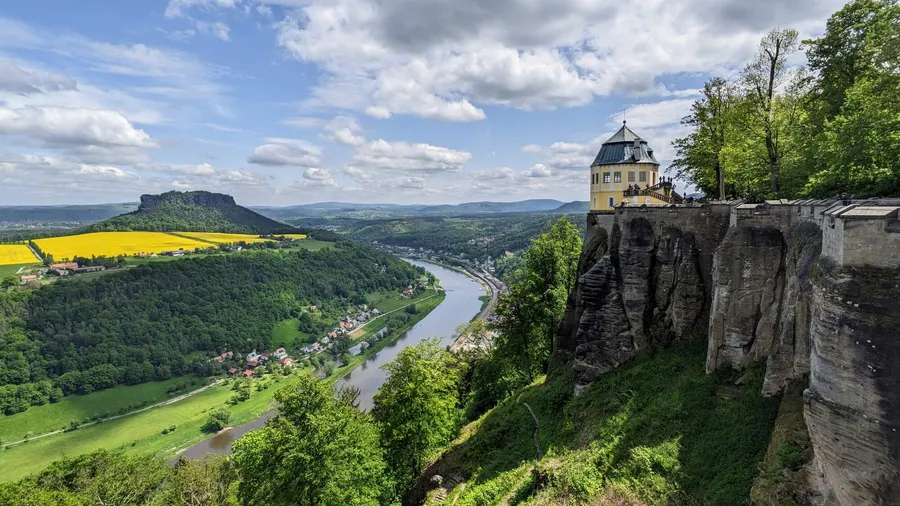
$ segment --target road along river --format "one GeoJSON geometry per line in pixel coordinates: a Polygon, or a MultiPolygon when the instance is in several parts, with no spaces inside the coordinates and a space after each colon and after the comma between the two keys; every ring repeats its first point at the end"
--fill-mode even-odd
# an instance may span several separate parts
{"type": "MultiPolygon", "coordinates": [[[[468,323],[479,311],[482,302],[477,298],[486,294],[480,284],[468,276],[435,264],[413,260],[408,260],[413,264],[423,267],[435,275],[446,292],[446,299],[423,319],[402,336],[334,384],[337,389],[343,386],[357,386],[361,392],[359,398],[360,408],[366,410],[371,409],[374,395],[387,378],[381,366],[394,360],[402,349],[417,344],[430,337],[440,337],[442,345],[452,345],[452,335],[458,325],[468,323]]],[[[181,454],[188,458],[199,458],[209,453],[230,453],[232,443],[248,431],[264,426],[273,413],[268,412],[251,422],[225,431],[190,447],[181,454]]]]}

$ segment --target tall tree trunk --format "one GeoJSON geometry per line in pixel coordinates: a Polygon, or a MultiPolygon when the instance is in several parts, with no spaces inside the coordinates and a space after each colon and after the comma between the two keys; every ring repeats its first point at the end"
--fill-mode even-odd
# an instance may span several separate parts
{"type": "Polygon", "coordinates": [[[726,199],[725,192],[725,187],[724,168],[717,156],[715,164],[715,169],[717,186],[718,200],[723,201],[726,199]]]}

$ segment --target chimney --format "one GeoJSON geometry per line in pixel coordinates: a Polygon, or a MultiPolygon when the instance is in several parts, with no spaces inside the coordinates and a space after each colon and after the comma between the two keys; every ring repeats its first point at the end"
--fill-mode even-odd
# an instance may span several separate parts
{"type": "Polygon", "coordinates": [[[635,161],[636,162],[637,162],[641,160],[641,143],[640,139],[635,139],[634,142],[632,150],[633,152],[633,157],[635,161]]]}

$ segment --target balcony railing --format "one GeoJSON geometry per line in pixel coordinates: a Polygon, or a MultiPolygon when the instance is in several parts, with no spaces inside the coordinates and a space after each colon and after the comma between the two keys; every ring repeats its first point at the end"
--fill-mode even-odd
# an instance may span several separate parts
{"type": "Polygon", "coordinates": [[[649,197],[671,204],[680,203],[684,201],[683,197],[674,191],[674,186],[670,180],[665,180],[653,186],[646,185],[643,189],[638,185],[631,185],[623,191],[623,197],[638,197],[642,196],[649,197]]]}

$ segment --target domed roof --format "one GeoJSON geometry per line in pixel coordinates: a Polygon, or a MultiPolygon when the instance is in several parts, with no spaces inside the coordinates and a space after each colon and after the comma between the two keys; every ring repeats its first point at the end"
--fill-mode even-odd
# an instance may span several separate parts
{"type": "Polygon", "coordinates": [[[616,133],[603,143],[591,167],[605,165],[646,163],[659,165],[653,154],[653,149],[649,147],[648,143],[631,130],[623,120],[623,125],[616,133]],[[640,150],[635,150],[635,146],[640,146],[640,150]],[[638,156],[634,155],[639,152],[638,156]]]}

